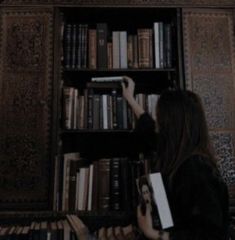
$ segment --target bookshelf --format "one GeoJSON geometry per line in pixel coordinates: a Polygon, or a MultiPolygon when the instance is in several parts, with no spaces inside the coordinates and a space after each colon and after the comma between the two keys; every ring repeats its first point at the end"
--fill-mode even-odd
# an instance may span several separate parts
{"type": "MultiPolygon", "coordinates": [[[[66,213],[74,213],[81,217],[88,225],[92,231],[104,226],[116,225],[122,222],[124,226],[131,222],[135,224],[135,202],[131,203],[130,211],[122,210],[80,210],[61,210],[61,196],[56,199],[55,194],[56,186],[61,195],[63,187],[63,181],[55,182],[56,174],[63,179],[62,172],[63,155],[73,152],[79,152],[82,159],[88,160],[89,164],[103,158],[110,159],[116,158],[125,159],[133,174],[139,174],[144,171],[143,157],[138,155],[142,150],[137,140],[140,136],[132,130],[134,126],[124,129],[81,128],[77,127],[68,129],[64,127],[63,87],[78,89],[79,94],[83,95],[93,77],[105,77],[126,75],[132,77],[136,84],[136,94],[159,94],[165,89],[170,87],[187,88],[193,87],[202,95],[212,98],[208,92],[211,87],[211,82],[207,78],[208,68],[216,80],[218,64],[212,70],[207,62],[208,55],[212,59],[220,59],[221,51],[213,49],[214,52],[200,51],[200,44],[204,45],[203,38],[195,42],[191,35],[195,26],[193,20],[197,23],[202,32],[209,33],[213,36],[220,36],[220,41],[231,47],[225,56],[231,56],[232,44],[228,40],[227,33],[231,34],[231,9],[235,6],[231,0],[223,1],[203,1],[199,3],[191,0],[186,5],[184,1],[112,1],[47,1],[7,0],[1,2],[1,21],[0,54],[1,58],[0,91],[0,161],[1,165],[0,174],[0,199],[0,223],[4,224],[37,221],[65,219],[66,213]],[[172,49],[171,64],[167,66],[155,67],[155,49],[152,41],[152,58],[148,53],[147,66],[139,66],[131,67],[127,64],[126,68],[98,67],[89,67],[89,46],[86,51],[86,65],[82,67],[65,66],[64,36],[61,30],[66,28],[66,24],[75,25],[87,24],[87,30],[97,28],[97,23],[107,23],[107,42],[112,42],[112,32],[125,32],[129,35],[137,35],[138,29],[151,29],[153,34],[153,26],[155,22],[162,22],[171,26],[172,49]],[[226,17],[225,27],[220,31],[215,27],[211,28],[204,24],[203,19],[199,16],[206,16],[213,23],[214,18],[221,24],[226,17]],[[206,72],[201,71],[197,64],[198,56],[204,59],[206,72]],[[31,39],[36,39],[39,44],[32,47],[31,39]],[[198,79],[203,81],[200,87],[196,88],[198,79]],[[13,46],[11,51],[6,50],[9,46],[13,46]],[[22,49],[30,49],[27,53],[22,49]],[[191,47],[195,45],[196,51],[191,47]]],[[[228,127],[213,125],[213,129],[217,129],[221,139],[216,137],[217,132],[213,130],[218,146],[227,146],[226,137],[231,135],[229,131],[224,133],[221,129],[235,129],[230,123],[228,127]]],[[[234,176],[228,176],[230,180],[231,210],[234,216],[234,176]]],[[[105,85],[101,87],[93,87],[94,92],[109,94],[109,88],[105,85]]],[[[223,99],[233,99],[234,93],[223,91],[221,95],[223,99]]],[[[219,66],[227,66],[225,73],[228,79],[232,80],[230,68],[225,62],[219,66]]],[[[215,112],[217,108],[210,108],[209,117],[215,112]]],[[[120,86],[114,88],[119,95],[121,91],[120,86]]],[[[217,84],[217,91],[225,89],[217,84]]],[[[135,194],[133,186],[131,192],[131,199],[135,194]]],[[[210,50],[210,42],[206,46],[210,50]]],[[[228,85],[232,88],[232,84],[228,81],[228,85]]],[[[75,54],[75,64],[78,59],[75,54]]]]}
{"type": "MultiPolygon", "coordinates": [[[[56,52],[62,54],[57,56],[60,69],[58,84],[59,88],[58,107],[61,117],[58,122],[58,139],[60,143],[60,160],[62,164],[66,155],[75,152],[79,152],[82,158],[89,161],[91,165],[107,160],[109,170],[97,175],[104,177],[109,184],[110,194],[113,190],[111,177],[115,164],[119,168],[117,177],[119,182],[119,189],[116,189],[121,197],[116,204],[123,206],[123,194],[130,195],[124,200],[126,205],[130,200],[128,207],[118,207],[114,212],[109,205],[106,210],[98,209],[99,214],[111,212],[114,219],[110,222],[115,222],[116,217],[126,216],[131,222],[135,222],[135,211],[137,195],[135,184],[135,178],[144,172],[144,162],[142,154],[144,150],[139,141],[142,136],[134,131],[135,119],[127,104],[122,98],[121,84],[117,82],[92,82],[92,78],[128,75],[134,79],[136,86],[136,94],[142,102],[146,102],[146,110],[152,112],[151,105],[155,105],[158,95],[164,90],[170,88],[182,88],[183,86],[179,79],[183,79],[182,71],[181,44],[180,34],[181,30],[180,10],[176,8],[150,8],[106,7],[102,8],[96,7],[62,7],[57,10],[58,23],[57,30],[57,47],[56,52]],[[161,35],[153,26],[161,23],[161,35]],[[129,174],[121,172],[123,167],[129,169],[129,174]],[[71,110],[76,105],[83,106],[78,110],[71,110]],[[79,111],[79,116],[75,116],[77,123],[73,122],[74,116],[79,111]],[[105,48],[99,45],[100,41],[105,44],[105,48]],[[104,31],[102,36],[99,36],[99,31],[104,31]],[[125,178],[126,185],[121,184],[125,178]],[[123,40],[119,37],[124,35],[123,40]],[[96,106],[95,100],[99,102],[96,106]],[[130,23],[129,19],[134,19],[130,23]],[[69,118],[70,123],[66,122],[69,118]],[[159,42],[161,37],[161,45],[159,42]],[[111,47],[111,50],[106,50],[111,47]]],[[[96,210],[86,208],[85,212],[91,217],[97,218],[96,210]]],[[[113,196],[109,196],[111,202],[113,196]]],[[[107,188],[107,185],[100,188],[107,188]]]]}

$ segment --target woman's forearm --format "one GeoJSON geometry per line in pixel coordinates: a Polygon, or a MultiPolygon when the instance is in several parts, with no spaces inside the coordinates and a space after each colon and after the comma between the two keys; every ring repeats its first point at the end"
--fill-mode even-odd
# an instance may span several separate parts
{"type": "Polygon", "coordinates": [[[124,84],[124,82],[121,83],[123,92],[123,96],[127,101],[135,114],[138,119],[144,112],[144,111],[143,107],[138,104],[134,97],[134,93],[135,85],[134,81],[129,77],[125,76],[123,76],[124,80],[126,84],[124,84]]]}
{"type": "Polygon", "coordinates": [[[129,97],[131,98],[126,99],[132,109],[138,119],[144,112],[145,112],[143,108],[140,104],[138,104],[134,97],[129,97]]]}

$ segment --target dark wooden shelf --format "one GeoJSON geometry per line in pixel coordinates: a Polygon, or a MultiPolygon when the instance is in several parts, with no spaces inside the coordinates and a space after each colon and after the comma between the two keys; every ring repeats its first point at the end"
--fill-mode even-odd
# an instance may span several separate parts
{"type": "Polygon", "coordinates": [[[153,68],[135,68],[129,69],[131,68],[123,69],[85,69],[87,68],[81,69],[75,69],[69,68],[71,69],[64,68],[64,72],[95,72],[93,73],[100,72],[108,72],[112,73],[133,72],[174,72],[177,70],[174,68],[161,68],[157,69],[153,68]]]}
{"type": "Polygon", "coordinates": [[[127,134],[133,133],[133,129],[122,129],[118,130],[110,129],[74,129],[68,130],[64,129],[66,130],[61,130],[61,134],[85,134],[89,133],[96,134],[100,134],[100,133],[104,134],[108,133],[106,134],[115,133],[120,134],[129,133],[127,134]]]}
{"type": "Polygon", "coordinates": [[[64,217],[68,214],[75,214],[78,216],[85,216],[98,217],[96,216],[102,217],[106,217],[113,216],[120,217],[129,216],[132,214],[122,211],[102,210],[99,210],[95,211],[1,211],[0,214],[0,219],[9,218],[28,218],[32,217],[36,218],[47,217],[64,217]]]}
{"type": "Polygon", "coordinates": [[[124,226],[132,222],[135,217],[133,213],[129,212],[119,211],[103,211],[98,211],[6,211],[0,212],[0,224],[4,225],[13,224],[26,225],[30,225],[32,221],[54,221],[60,219],[65,219],[67,214],[74,214],[81,218],[84,223],[89,227],[90,231],[94,231],[103,226],[107,227],[108,225],[118,226],[122,225],[124,226]]]}

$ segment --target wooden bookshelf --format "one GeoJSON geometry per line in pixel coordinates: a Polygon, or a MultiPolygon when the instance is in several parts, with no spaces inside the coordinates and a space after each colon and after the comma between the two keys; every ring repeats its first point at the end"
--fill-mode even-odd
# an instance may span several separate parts
{"type": "MultiPolygon", "coordinates": [[[[134,126],[126,129],[76,128],[66,129],[64,125],[63,106],[63,87],[71,87],[77,89],[83,95],[92,77],[119,76],[126,75],[132,77],[136,84],[136,93],[159,94],[167,88],[190,88],[192,84],[197,87],[197,80],[203,77],[205,85],[198,90],[202,96],[206,88],[210,88],[211,84],[206,77],[208,72],[216,78],[218,72],[216,68],[211,70],[209,63],[205,65],[206,72],[198,71],[196,63],[198,59],[213,58],[212,53],[193,52],[191,46],[196,43],[190,35],[192,26],[191,16],[200,27],[201,23],[197,16],[197,12],[211,20],[220,15],[220,8],[231,25],[229,10],[233,10],[234,4],[232,0],[222,1],[191,1],[187,4],[183,1],[118,1],[61,1],[17,0],[7,1],[1,1],[1,41],[0,94],[0,161],[1,165],[0,176],[0,224],[7,224],[17,222],[29,222],[33,219],[45,220],[63,218],[68,213],[74,213],[82,218],[93,231],[106,224],[115,225],[121,222],[125,225],[131,222],[135,224],[135,203],[130,207],[130,211],[117,210],[99,211],[94,210],[90,211],[62,211],[60,206],[55,212],[55,199],[54,193],[56,172],[63,180],[63,158],[65,153],[80,152],[82,157],[92,162],[104,158],[126,158],[134,170],[141,167],[139,163],[139,143],[135,140],[139,138],[133,130],[134,126]],[[111,42],[111,33],[115,31],[125,32],[129,35],[137,35],[137,30],[142,28],[153,29],[153,22],[161,22],[172,25],[172,66],[155,68],[155,57],[152,49],[153,59],[152,66],[147,67],[123,68],[116,69],[102,68],[91,69],[88,64],[82,68],[66,67],[64,63],[64,38],[62,34],[67,24],[75,25],[88,24],[87,30],[96,28],[97,23],[107,23],[108,29],[108,42],[111,42]],[[41,44],[32,47],[32,39],[41,44]],[[56,157],[60,164],[56,165],[56,157]],[[202,8],[197,10],[193,7],[202,8]]],[[[109,86],[104,83],[93,89],[100,94],[109,94],[109,86]]],[[[231,211],[234,216],[234,193],[234,181],[230,181],[231,211]]],[[[226,39],[215,29],[215,35],[220,36],[223,46],[230,46],[226,39]]],[[[57,184],[61,195],[63,183],[61,179],[57,184]]],[[[232,99],[230,92],[222,96],[223,99],[232,99]]],[[[131,190],[131,197],[135,196],[134,183],[131,190]]],[[[116,86],[117,93],[121,96],[121,87],[116,86]]],[[[209,31],[207,26],[202,25],[202,31],[209,31]]],[[[232,32],[226,24],[224,32],[232,32]]],[[[227,79],[231,79],[230,72],[226,73],[227,79]]],[[[198,39],[199,43],[198,47],[204,40],[198,39]]],[[[218,57],[219,48],[214,53],[218,57]]],[[[216,86],[219,93],[220,86],[216,86]]],[[[215,109],[210,109],[213,114],[215,109]]],[[[234,129],[233,125],[228,129],[234,129]]]]}
{"type": "MultiPolygon", "coordinates": [[[[120,76],[127,75],[134,79],[136,86],[136,94],[146,94],[146,100],[148,95],[159,94],[164,90],[170,88],[181,88],[182,70],[180,67],[182,64],[180,39],[177,33],[181,31],[180,14],[180,10],[176,8],[144,8],[112,7],[104,8],[94,7],[90,8],[84,7],[69,8],[63,7],[58,9],[57,15],[59,23],[57,27],[57,52],[63,54],[62,57],[57,57],[63,61],[56,60],[59,66],[57,71],[60,71],[58,85],[60,85],[59,92],[58,108],[60,111],[60,121],[58,121],[58,139],[60,143],[60,152],[61,162],[63,162],[63,157],[71,152],[79,152],[83,158],[88,160],[92,163],[104,158],[108,159],[125,158],[126,163],[132,168],[128,181],[127,188],[132,183],[130,194],[130,198],[136,198],[135,180],[133,177],[143,173],[143,167],[138,155],[143,150],[138,139],[144,138],[133,131],[135,119],[129,120],[134,123],[126,129],[115,125],[114,127],[114,122],[108,123],[108,127],[101,124],[99,128],[86,125],[81,128],[76,126],[65,127],[64,113],[66,113],[64,101],[64,88],[68,88],[70,92],[78,91],[76,94],[83,96],[88,99],[84,105],[87,106],[83,112],[96,111],[100,112],[105,111],[101,108],[98,110],[93,110],[89,105],[89,93],[100,96],[100,102],[103,101],[103,95],[107,96],[111,96],[112,91],[115,91],[115,98],[121,97],[121,87],[120,83],[97,82],[93,83],[91,79],[95,77],[101,77],[120,76]],[[122,56],[125,60],[124,69],[120,64],[118,68],[113,68],[114,65],[103,67],[99,67],[98,46],[96,50],[97,62],[94,68],[89,68],[90,64],[89,54],[89,46],[86,46],[84,51],[80,49],[84,43],[83,39],[85,38],[85,45],[89,45],[89,29],[97,30],[97,23],[105,23],[108,30],[105,42],[113,44],[114,32],[125,32],[126,36],[125,40],[127,45],[128,37],[135,38],[138,42],[138,29],[148,29],[150,33],[148,42],[152,42],[149,50],[147,64],[149,63],[148,67],[131,66],[127,61],[128,55],[126,46],[126,55],[122,56]],[[154,37],[154,22],[161,22],[169,26],[170,32],[170,46],[171,52],[169,53],[171,66],[154,66],[156,61],[154,39],[159,37],[156,32],[156,37],[154,37]],[[77,39],[81,41],[81,45],[76,46],[77,41],[72,38],[78,36],[78,31],[85,31],[86,36],[77,39]],[[76,55],[73,52],[74,48],[81,52],[76,55]],[[87,62],[80,64],[84,59],[79,59],[83,55],[87,62]],[[128,16],[120,19],[117,15],[128,16]],[[68,61],[68,56],[73,58],[68,61]],[[132,22],[128,21],[131,17],[132,22]],[[60,33],[63,28],[63,34],[60,33]]],[[[90,218],[95,221],[95,225],[100,224],[99,221],[103,223],[108,219],[102,215],[102,211],[84,211],[86,220],[90,218]]],[[[115,224],[116,219],[121,219],[126,217],[125,213],[121,209],[117,211],[109,210],[105,213],[110,214],[110,224],[115,224]]],[[[132,199],[129,205],[129,210],[132,216],[135,216],[136,201],[132,199]]],[[[118,60],[112,56],[112,61],[117,61],[122,62],[120,55],[118,60]]],[[[111,103],[111,111],[116,103],[116,100],[111,103]]],[[[141,50],[137,48],[134,50],[137,54],[141,50]]],[[[111,122],[115,116],[111,113],[111,122]]],[[[166,47],[161,44],[163,52],[166,47]]],[[[136,58],[137,64],[142,60],[136,58]]],[[[130,220],[135,223],[135,217],[130,220]]],[[[92,124],[97,120],[93,119],[92,124]]],[[[85,119],[86,122],[91,120],[85,119]]]]}

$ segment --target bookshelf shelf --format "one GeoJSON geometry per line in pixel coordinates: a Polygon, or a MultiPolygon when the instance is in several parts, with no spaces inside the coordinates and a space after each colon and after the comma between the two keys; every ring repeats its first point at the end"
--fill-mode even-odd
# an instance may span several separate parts
{"type": "Polygon", "coordinates": [[[132,216],[132,212],[116,211],[5,211],[0,213],[0,216],[1,220],[4,219],[10,219],[15,218],[19,219],[26,218],[49,218],[64,217],[68,214],[75,214],[82,217],[90,216],[95,217],[97,216],[102,217],[109,217],[113,216],[118,218],[122,217],[128,217],[132,216]]]}
{"type": "Polygon", "coordinates": [[[80,73],[80,72],[97,73],[117,73],[140,72],[174,72],[177,70],[174,68],[167,68],[151,69],[145,68],[147,69],[142,69],[136,68],[138,69],[64,69],[64,71],[65,73],[70,72],[80,73]]]}
{"type": "Polygon", "coordinates": [[[90,226],[89,228],[92,232],[98,229],[98,228],[106,226],[107,228],[110,224],[114,223],[118,226],[119,224],[124,226],[134,219],[133,213],[124,212],[118,211],[120,212],[114,211],[75,211],[21,211],[17,212],[17,211],[13,212],[9,211],[10,212],[0,212],[0,225],[8,225],[9,223],[18,225],[24,223],[24,225],[30,225],[32,221],[40,222],[45,221],[56,221],[66,219],[66,215],[72,215],[70,214],[76,215],[81,218],[83,222],[90,226]]]}
{"type": "Polygon", "coordinates": [[[120,130],[104,129],[96,129],[98,130],[92,129],[77,129],[75,130],[63,130],[62,129],[61,134],[134,134],[133,130],[120,130]]]}

